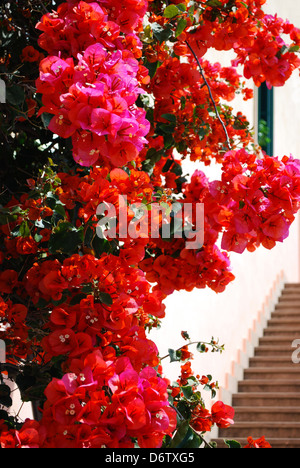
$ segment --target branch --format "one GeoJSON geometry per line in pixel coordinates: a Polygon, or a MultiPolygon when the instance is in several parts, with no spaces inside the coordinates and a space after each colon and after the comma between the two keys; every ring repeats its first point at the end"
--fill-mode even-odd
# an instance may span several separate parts
{"type": "MultiPolygon", "coordinates": [[[[176,352],[180,351],[187,346],[190,346],[196,344],[200,344],[198,343],[204,344],[209,346],[213,346],[213,349],[215,349],[218,351],[223,351],[223,346],[218,346],[217,343],[215,343],[209,342],[211,343],[201,341],[197,340],[199,341],[190,342],[175,350],[176,352]]],[[[164,359],[165,359],[171,355],[169,354],[168,354],[159,359],[162,361],[164,359]]]]}
{"type": "Polygon", "coordinates": [[[233,149],[232,148],[227,130],[226,126],[221,118],[211,91],[211,89],[207,80],[205,76],[204,71],[198,58],[196,54],[191,46],[188,41],[184,41],[190,50],[196,61],[200,72],[205,84],[208,89],[210,98],[213,104],[215,111],[216,115],[222,126],[224,130],[225,136],[226,134],[226,142],[229,150],[233,149]]]}

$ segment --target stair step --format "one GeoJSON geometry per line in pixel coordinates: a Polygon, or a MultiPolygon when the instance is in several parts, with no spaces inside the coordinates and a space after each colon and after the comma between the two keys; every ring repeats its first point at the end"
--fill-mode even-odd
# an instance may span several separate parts
{"type": "Polygon", "coordinates": [[[245,406],[241,407],[236,407],[235,410],[234,422],[261,421],[265,422],[272,421],[299,422],[300,416],[300,407],[292,407],[294,406],[286,407],[268,407],[266,408],[262,407],[245,406]]]}
{"type": "Polygon", "coordinates": [[[271,318],[288,318],[295,319],[299,317],[300,315],[300,311],[296,308],[291,308],[285,307],[287,308],[281,308],[279,309],[275,308],[271,315],[271,318]]]}
{"type": "Polygon", "coordinates": [[[290,288],[291,289],[284,290],[281,295],[280,298],[286,298],[293,297],[299,299],[300,297],[300,289],[290,288]]]}
{"type": "Polygon", "coordinates": [[[300,301],[294,302],[296,301],[280,301],[276,304],[275,309],[276,310],[289,309],[293,309],[298,310],[299,313],[300,311],[300,301]]]}
{"type": "Polygon", "coordinates": [[[287,422],[281,421],[279,425],[278,422],[269,422],[271,421],[263,422],[264,421],[253,422],[238,422],[228,428],[224,429],[220,429],[219,434],[220,437],[226,437],[227,439],[233,437],[248,437],[250,436],[255,439],[260,437],[265,436],[267,441],[269,437],[280,438],[300,438],[300,422],[287,422]]]}
{"type": "Polygon", "coordinates": [[[245,392],[262,392],[283,393],[281,392],[287,393],[291,393],[300,392],[300,380],[291,380],[289,383],[283,376],[282,380],[278,378],[275,382],[271,379],[267,380],[268,379],[253,379],[255,378],[243,380],[238,383],[238,391],[245,392]]]}
{"type": "Polygon", "coordinates": [[[261,357],[263,356],[276,358],[277,357],[287,358],[288,356],[291,359],[292,354],[294,350],[291,345],[287,346],[265,345],[266,346],[260,345],[262,346],[259,346],[254,349],[254,353],[255,357],[261,357]]]}
{"type": "Polygon", "coordinates": [[[272,368],[266,367],[245,369],[244,374],[244,380],[251,379],[260,379],[271,380],[275,383],[279,379],[287,379],[294,380],[298,378],[300,384],[300,366],[295,364],[293,367],[280,367],[272,368]]]}
{"type": "Polygon", "coordinates": [[[298,328],[296,329],[300,329],[300,313],[299,316],[291,317],[272,317],[267,323],[267,327],[279,327],[277,326],[284,327],[292,327],[294,326],[298,328]]]}
{"type": "Polygon", "coordinates": [[[300,294],[284,294],[279,297],[278,302],[282,303],[283,302],[289,302],[291,301],[297,303],[297,302],[300,303],[300,294]]]}
{"type": "Polygon", "coordinates": [[[259,345],[271,345],[281,347],[285,347],[289,346],[291,347],[293,342],[295,338],[291,337],[292,336],[280,335],[276,336],[270,335],[266,336],[264,336],[259,339],[259,345]]]}
{"type": "Polygon", "coordinates": [[[284,326],[280,327],[278,326],[274,326],[272,327],[266,328],[264,331],[264,336],[280,336],[285,335],[283,336],[294,338],[292,339],[300,338],[300,327],[294,326],[295,327],[289,326],[284,326]]]}
{"type": "Polygon", "coordinates": [[[286,283],[284,286],[284,290],[294,288],[300,289],[300,283],[286,283]]]}
{"type": "MultiPolygon", "coordinates": [[[[266,441],[270,444],[272,448],[300,448],[300,438],[291,438],[287,439],[275,438],[268,438],[266,441]]],[[[217,448],[228,448],[224,441],[225,439],[229,439],[229,437],[226,437],[222,438],[217,438],[212,440],[217,443],[217,448]]],[[[248,442],[247,443],[247,438],[239,438],[237,439],[240,444],[241,444],[242,448],[246,446],[248,442]]]]}
{"type": "MultiPolygon", "coordinates": [[[[295,365],[292,360],[292,352],[291,349],[289,355],[283,356],[281,354],[277,356],[256,356],[252,358],[249,359],[249,365],[251,368],[264,367],[294,367],[295,365]]],[[[300,366],[299,368],[299,373],[300,371],[300,366]]]]}
{"type": "Polygon", "coordinates": [[[232,400],[232,404],[235,410],[240,406],[263,407],[300,407],[300,393],[297,392],[293,393],[271,392],[267,393],[263,392],[241,392],[233,395],[232,400]]]}

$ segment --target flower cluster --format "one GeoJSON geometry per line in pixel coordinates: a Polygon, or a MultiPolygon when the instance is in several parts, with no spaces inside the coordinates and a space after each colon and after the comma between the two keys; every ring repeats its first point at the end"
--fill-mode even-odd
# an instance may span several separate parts
{"type": "Polygon", "coordinates": [[[299,67],[299,59],[295,53],[298,49],[300,44],[299,29],[289,22],[278,17],[265,14],[261,7],[267,0],[256,1],[248,0],[234,2],[228,6],[228,2],[219,2],[217,9],[209,5],[202,11],[202,21],[198,27],[191,31],[188,37],[198,56],[202,57],[211,47],[221,51],[233,49],[237,57],[233,64],[242,64],[244,68],[245,78],[253,78],[257,86],[266,81],[268,86],[283,86],[294,70],[299,67]],[[286,44],[281,35],[289,35],[292,44],[286,44]]]}
{"type": "Polygon", "coordinates": [[[48,401],[44,407],[43,418],[39,424],[27,421],[19,432],[7,431],[2,432],[1,441],[2,448],[17,448],[21,447],[40,448],[120,448],[124,447],[129,448],[134,446],[132,439],[137,439],[140,447],[146,448],[160,446],[165,434],[172,434],[176,427],[176,413],[169,407],[167,399],[167,382],[158,376],[154,369],[146,366],[139,374],[134,368],[128,358],[123,357],[113,361],[103,357],[100,351],[95,350],[83,360],[73,358],[70,368],[70,372],[65,374],[62,379],[54,378],[44,391],[48,401]]]}
{"type": "Polygon", "coordinates": [[[285,157],[281,160],[265,156],[259,160],[244,150],[226,152],[222,167],[222,180],[209,182],[202,172],[195,173],[190,184],[186,186],[187,199],[191,198],[201,200],[207,208],[205,210],[209,227],[222,234],[222,249],[241,253],[246,249],[253,252],[260,244],[269,249],[273,248],[277,242],[281,242],[288,236],[289,228],[299,209],[299,184],[300,170],[299,161],[291,157],[285,157]]]}
{"type": "Polygon", "coordinates": [[[134,105],[142,90],[139,84],[139,77],[143,69],[135,57],[131,45],[133,37],[137,43],[136,48],[139,49],[140,44],[134,32],[146,10],[147,2],[140,2],[135,11],[125,5],[119,7],[116,2],[104,2],[104,9],[98,3],[76,2],[70,1],[60,6],[57,13],[47,13],[36,27],[43,32],[38,43],[50,54],[40,63],[40,76],[37,82],[37,91],[42,94],[44,107],[39,111],[53,115],[48,128],[63,138],[72,137],[74,159],[79,165],[90,166],[101,162],[109,166],[120,167],[136,159],[140,150],[144,147],[150,124],[145,117],[145,111],[134,105]],[[132,40],[126,40],[127,33],[132,40]]]}

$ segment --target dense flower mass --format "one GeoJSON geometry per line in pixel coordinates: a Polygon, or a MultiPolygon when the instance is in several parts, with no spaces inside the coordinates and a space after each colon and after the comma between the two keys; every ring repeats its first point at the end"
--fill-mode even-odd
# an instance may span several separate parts
{"type": "Polygon", "coordinates": [[[107,13],[96,3],[83,2],[71,2],[62,5],[57,12],[46,15],[36,27],[43,32],[39,40],[40,45],[50,54],[40,63],[40,77],[37,84],[37,91],[43,95],[44,107],[40,110],[54,115],[49,124],[49,129],[63,138],[72,137],[74,160],[81,165],[90,166],[99,163],[115,166],[123,166],[137,158],[139,152],[147,142],[145,138],[149,131],[150,125],[145,118],[145,111],[136,107],[135,102],[142,91],[138,78],[140,66],[130,45],[126,47],[126,35],[131,35],[131,39],[136,41],[135,49],[140,50],[141,44],[134,32],[139,25],[146,10],[146,3],[134,9],[109,4],[107,13]],[[120,36],[121,32],[126,34],[124,38],[120,36]],[[116,18],[111,22],[109,18],[116,18]]]}
{"type": "MultiPolygon", "coordinates": [[[[199,389],[202,385],[215,398],[217,387],[210,376],[193,375],[190,342],[178,350],[169,350],[170,360],[181,362],[181,374],[173,384],[165,377],[158,348],[151,338],[151,329],[159,326],[166,313],[165,298],[175,291],[210,288],[218,294],[235,278],[230,266],[230,252],[254,251],[260,246],[269,249],[286,239],[300,205],[300,162],[292,157],[270,157],[256,145],[246,116],[239,112],[235,115],[229,104],[239,92],[246,101],[254,96],[248,80],[252,79],[255,85],[282,86],[299,65],[300,31],[290,23],[263,11],[264,0],[179,1],[113,0],[81,1],[69,0],[50,12],[38,10],[36,43],[29,43],[29,32],[17,58],[31,78],[9,87],[6,115],[11,125],[6,128],[5,152],[16,141],[11,160],[18,163],[37,155],[32,166],[24,168],[25,180],[15,191],[5,189],[0,218],[0,339],[5,341],[8,360],[1,376],[0,406],[11,407],[10,390],[4,377],[16,381],[23,400],[33,402],[36,419],[23,421],[0,409],[0,443],[2,448],[176,448],[188,441],[189,447],[201,447],[203,435],[215,426],[225,428],[234,423],[234,409],[218,400],[207,409],[199,389]],[[209,180],[204,171],[196,170],[189,179],[184,175],[183,162],[187,158],[207,165],[214,161],[221,166],[221,180],[209,180]],[[235,57],[230,68],[206,60],[205,54],[211,48],[222,51],[233,50],[235,57]],[[188,243],[197,232],[200,204],[203,208],[203,244],[191,249],[188,243]],[[180,236],[178,206],[196,208],[186,220],[189,230],[180,236]],[[23,154],[27,139],[33,142],[23,154]],[[244,77],[236,69],[243,66],[244,77]]],[[[218,342],[197,343],[198,352],[221,351],[218,342]]],[[[249,437],[246,448],[270,447],[263,437],[255,441],[249,437]]],[[[13,62],[12,51],[8,51],[0,64],[7,68],[13,62]]],[[[6,20],[2,26],[7,31],[23,31],[6,20]]],[[[32,13],[25,8],[23,18],[29,19],[32,13]]],[[[182,332],[182,338],[189,340],[187,332],[182,332]]]]}

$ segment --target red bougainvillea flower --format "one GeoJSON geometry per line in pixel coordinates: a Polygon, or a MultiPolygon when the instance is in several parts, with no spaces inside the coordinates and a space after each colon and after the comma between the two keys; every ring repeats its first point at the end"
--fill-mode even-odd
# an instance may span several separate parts
{"type": "Polygon", "coordinates": [[[234,424],[233,418],[234,416],[234,410],[231,406],[227,405],[220,401],[218,401],[212,405],[211,412],[211,416],[212,422],[216,424],[218,427],[223,428],[229,427],[230,425],[234,424]]]}
{"type": "Polygon", "coordinates": [[[35,47],[28,45],[30,46],[26,46],[22,51],[21,58],[22,62],[36,62],[39,60],[40,56],[40,52],[34,48],[35,47]]]}
{"type": "Polygon", "coordinates": [[[269,442],[266,441],[264,436],[260,438],[255,440],[251,437],[248,437],[247,440],[248,444],[243,447],[246,448],[272,448],[272,447],[269,442]]]}
{"type": "Polygon", "coordinates": [[[10,294],[15,286],[17,285],[18,279],[18,275],[16,271],[12,270],[6,270],[0,273],[0,292],[6,294],[10,294]]]}

